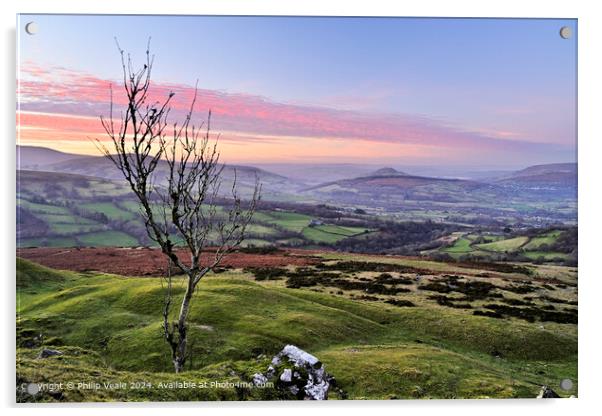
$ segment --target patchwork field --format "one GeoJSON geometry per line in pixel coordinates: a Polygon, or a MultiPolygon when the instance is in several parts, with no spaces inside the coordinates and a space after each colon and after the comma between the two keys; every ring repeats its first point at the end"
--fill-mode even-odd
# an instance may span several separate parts
{"type": "Polygon", "coordinates": [[[508,254],[516,256],[516,260],[539,261],[555,261],[559,262],[566,261],[570,256],[569,252],[558,250],[566,248],[559,247],[558,240],[563,238],[567,239],[571,230],[553,230],[549,231],[543,230],[534,235],[510,236],[499,234],[476,233],[472,232],[466,233],[455,233],[452,243],[437,250],[456,258],[469,255],[481,257],[493,257],[497,255],[508,254]]]}
{"type": "MultiPolygon", "coordinates": [[[[88,390],[83,388],[35,395],[35,401],[96,400],[220,400],[281,398],[274,389],[224,388],[197,390],[156,388],[158,382],[190,380],[250,381],[254,373],[266,368],[272,356],[286,344],[294,344],[318,357],[334,377],[343,394],[333,394],[329,399],[479,398],[484,397],[535,397],[542,385],[549,385],[562,396],[577,395],[577,270],[562,266],[501,263],[446,263],[399,256],[362,256],[334,252],[282,251],[254,254],[238,253],[217,273],[209,276],[196,293],[190,323],[192,356],[183,375],[172,375],[167,346],[161,338],[161,307],[164,294],[161,279],[134,277],[148,274],[145,268],[137,269],[150,250],[97,249],[101,255],[94,271],[60,271],[19,259],[17,273],[18,295],[18,383],[96,380],[103,382],[148,382],[151,387],[138,389],[88,390]],[[133,264],[125,276],[107,273],[111,264],[119,264],[125,252],[139,256],[138,263],[126,256],[122,264],[133,264]],[[42,348],[60,349],[62,355],[41,359],[36,358],[42,348]],[[559,390],[558,383],[566,377],[576,382],[572,391],[559,390]]],[[[77,268],[82,249],[62,253],[63,268],[77,268]]],[[[35,250],[23,249],[18,254],[43,261],[54,257],[35,250]]],[[[33,397],[22,392],[19,401],[33,401],[33,397]]]]}
{"type": "MultiPolygon", "coordinates": [[[[74,175],[51,173],[41,173],[25,171],[21,173],[20,189],[17,201],[20,231],[17,241],[19,247],[97,247],[102,246],[129,247],[154,245],[148,237],[139,213],[139,206],[128,193],[128,189],[111,181],[74,175]],[[48,175],[55,176],[55,180],[51,185],[43,178],[48,175]]],[[[331,244],[369,231],[366,227],[346,226],[323,223],[310,215],[279,209],[269,209],[256,212],[252,223],[249,227],[244,245],[255,246],[290,244],[296,245],[331,244]]],[[[217,207],[218,214],[226,215],[222,207],[217,207]]]]}
{"type": "MultiPolygon", "coordinates": [[[[354,208],[323,204],[316,204],[311,199],[300,202],[262,202],[247,230],[244,247],[288,247],[388,254],[402,254],[431,256],[443,255],[458,259],[474,256],[493,261],[503,260],[574,265],[576,261],[576,227],[569,225],[559,225],[555,228],[545,227],[526,227],[523,222],[529,219],[514,209],[503,210],[503,215],[465,201],[440,201],[437,208],[427,201],[418,202],[409,200],[394,211],[372,208],[354,208]],[[484,221],[482,226],[474,225],[484,221]]],[[[17,247],[154,247],[154,243],[148,236],[139,212],[139,206],[125,186],[111,180],[73,174],[50,172],[21,171],[17,201],[17,247]]],[[[227,215],[223,206],[216,206],[218,217],[227,215]]],[[[217,233],[208,236],[217,241],[217,233]]]]}

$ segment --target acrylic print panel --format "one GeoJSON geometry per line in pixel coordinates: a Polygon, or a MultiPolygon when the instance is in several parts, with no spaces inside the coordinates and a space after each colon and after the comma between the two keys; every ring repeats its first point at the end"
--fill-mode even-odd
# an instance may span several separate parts
{"type": "Polygon", "coordinates": [[[175,16],[20,15],[18,21],[17,198],[17,402],[395,399],[439,399],[568,397],[577,395],[577,307],[576,20],[175,16]]]}

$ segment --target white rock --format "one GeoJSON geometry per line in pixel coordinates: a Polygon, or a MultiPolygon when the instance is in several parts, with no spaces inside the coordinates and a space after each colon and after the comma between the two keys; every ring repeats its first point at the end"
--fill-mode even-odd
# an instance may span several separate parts
{"type": "Polygon", "coordinates": [[[281,352],[281,354],[287,357],[297,365],[302,366],[306,364],[313,366],[320,361],[314,356],[308,353],[293,345],[286,345],[281,352]]]}
{"type": "Polygon", "coordinates": [[[327,381],[323,380],[321,383],[313,384],[310,381],[304,388],[305,392],[308,398],[312,400],[326,400],[329,388],[329,384],[327,381]]]}
{"type": "Polygon", "coordinates": [[[282,370],[279,380],[287,384],[286,389],[297,397],[301,389],[294,385],[291,385],[293,379],[300,380],[305,377],[296,369],[303,368],[308,377],[304,380],[305,385],[302,389],[306,400],[327,400],[330,387],[330,383],[334,380],[325,370],[318,358],[293,345],[286,345],[272,360],[265,374],[261,374],[262,378],[255,375],[254,380],[255,383],[264,383],[268,380],[272,380],[282,370]],[[295,368],[286,368],[282,369],[287,362],[293,364],[295,368]]]}
{"type": "Polygon", "coordinates": [[[259,373],[255,373],[253,376],[253,382],[256,386],[265,384],[268,380],[263,374],[259,373]]]}
{"type": "Polygon", "coordinates": [[[292,378],[292,370],[290,369],[284,369],[284,370],[280,377],[280,380],[284,382],[291,382],[292,378]]]}

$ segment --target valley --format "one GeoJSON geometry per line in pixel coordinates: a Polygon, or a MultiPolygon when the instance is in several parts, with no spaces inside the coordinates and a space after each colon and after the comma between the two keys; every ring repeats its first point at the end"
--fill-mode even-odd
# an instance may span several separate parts
{"type": "MultiPolygon", "coordinates": [[[[250,247],[278,247],[321,248],[382,254],[473,256],[500,259],[510,256],[513,260],[570,262],[576,259],[575,243],[551,249],[557,236],[573,234],[576,224],[576,169],[571,163],[532,167],[488,181],[415,176],[392,168],[381,168],[357,177],[308,186],[299,180],[299,166],[292,170],[293,180],[284,176],[264,169],[241,166],[229,167],[225,174],[223,188],[228,190],[235,173],[243,197],[250,192],[257,177],[262,185],[262,200],[248,230],[244,245],[250,247]],[[544,244],[537,244],[543,238],[552,239],[544,244]]],[[[115,169],[108,160],[101,157],[70,155],[45,149],[24,147],[19,149],[20,163],[17,208],[19,226],[18,247],[125,247],[152,246],[138,212],[138,206],[129,189],[117,177],[115,169]]],[[[357,167],[345,166],[341,174],[357,172],[357,167]]],[[[225,193],[221,204],[226,207],[229,199],[225,193]]],[[[338,171],[335,167],[321,172],[338,171]]]]}

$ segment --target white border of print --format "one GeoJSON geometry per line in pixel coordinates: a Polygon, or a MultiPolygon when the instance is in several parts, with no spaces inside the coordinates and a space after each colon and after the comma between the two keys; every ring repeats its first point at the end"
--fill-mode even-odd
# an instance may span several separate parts
{"type": "Polygon", "coordinates": [[[598,298],[602,290],[597,258],[600,244],[600,188],[600,139],[602,135],[600,117],[595,117],[602,107],[600,77],[595,75],[602,73],[600,47],[602,28],[601,14],[596,12],[596,2],[591,1],[521,0],[490,1],[466,0],[425,0],[410,2],[378,0],[302,0],[296,1],[269,0],[171,1],[133,0],[126,1],[92,0],[77,2],[70,0],[5,0],[0,3],[3,38],[2,72],[3,96],[1,101],[2,133],[2,216],[3,244],[0,252],[3,269],[2,336],[1,384],[2,405],[10,409],[3,414],[81,415],[83,407],[86,414],[98,415],[136,413],[155,415],[177,412],[179,416],[217,413],[224,415],[284,413],[288,415],[341,412],[352,414],[364,414],[374,408],[381,414],[409,413],[459,415],[505,415],[509,413],[544,412],[549,415],[586,414],[599,407],[598,387],[601,383],[599,349],[601,339],[597,314],[598,298]],[[85,404],[48,405],[41,407],[15,405],[14,329],[15,217],[14,195],[15,191],[15,75],[16,13],[223,14],[249,15],[426,16],[459,17],[534,17],[579,18],[579,30],[579,259],[580,292],[579,305],[579,399],[565,400],[458,400],[382,402],[278,403],[225,403],[85,404]]]}

